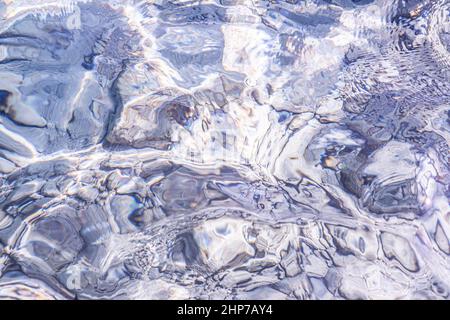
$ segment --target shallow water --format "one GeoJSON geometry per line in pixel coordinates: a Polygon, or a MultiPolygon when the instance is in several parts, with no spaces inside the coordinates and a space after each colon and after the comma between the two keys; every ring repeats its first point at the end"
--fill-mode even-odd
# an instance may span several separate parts
{"type": "Polygon", "coordinates": [[[450,188],[450,1],[342,0],[98,1],[2,0],[0,10],[0,298],[19,299],[333,299],[450,299],[450,188]]]}

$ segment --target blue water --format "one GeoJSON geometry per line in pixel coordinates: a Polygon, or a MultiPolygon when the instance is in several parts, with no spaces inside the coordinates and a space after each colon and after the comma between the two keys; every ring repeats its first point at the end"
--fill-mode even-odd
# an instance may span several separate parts
{"type": "Polygon", "coordinates": [[[340,0],[100,1],[2,0],[0,4],[0,299],[449,299],[450,281],[450,151],[450,2],[446,0],[340,0]]]}

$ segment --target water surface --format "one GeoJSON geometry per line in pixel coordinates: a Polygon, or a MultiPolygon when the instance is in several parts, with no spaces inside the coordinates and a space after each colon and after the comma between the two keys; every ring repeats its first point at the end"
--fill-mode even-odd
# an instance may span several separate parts
{"type": "Polygon", "coordinates": [[[0,10],[0,298],[6,299],[449,299],[450,281],[450,151],[450,2],[446,0],[335,0],[99,1],[2,0],[0,10]]]}

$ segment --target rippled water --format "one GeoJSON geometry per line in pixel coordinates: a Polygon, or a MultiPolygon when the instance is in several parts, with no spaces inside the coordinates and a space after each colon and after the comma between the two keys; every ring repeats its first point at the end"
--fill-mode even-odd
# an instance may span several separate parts
{"type": "Polygon", "coordinates": [[[450,153],[450,2],[446,0],[320,0],[100,1],[2,0],[0,10],[0,298],[97,299],[449,299],[450,281],[450,153]]]}

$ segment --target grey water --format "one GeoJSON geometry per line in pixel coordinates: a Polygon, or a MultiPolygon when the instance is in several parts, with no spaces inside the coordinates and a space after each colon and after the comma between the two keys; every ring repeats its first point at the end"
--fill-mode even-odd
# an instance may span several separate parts
{"type": "Polygon", "coordinates": [[[0,299],[450,299],[450,1],[446,0],[120,0],[0,0],[0,299]]]}

